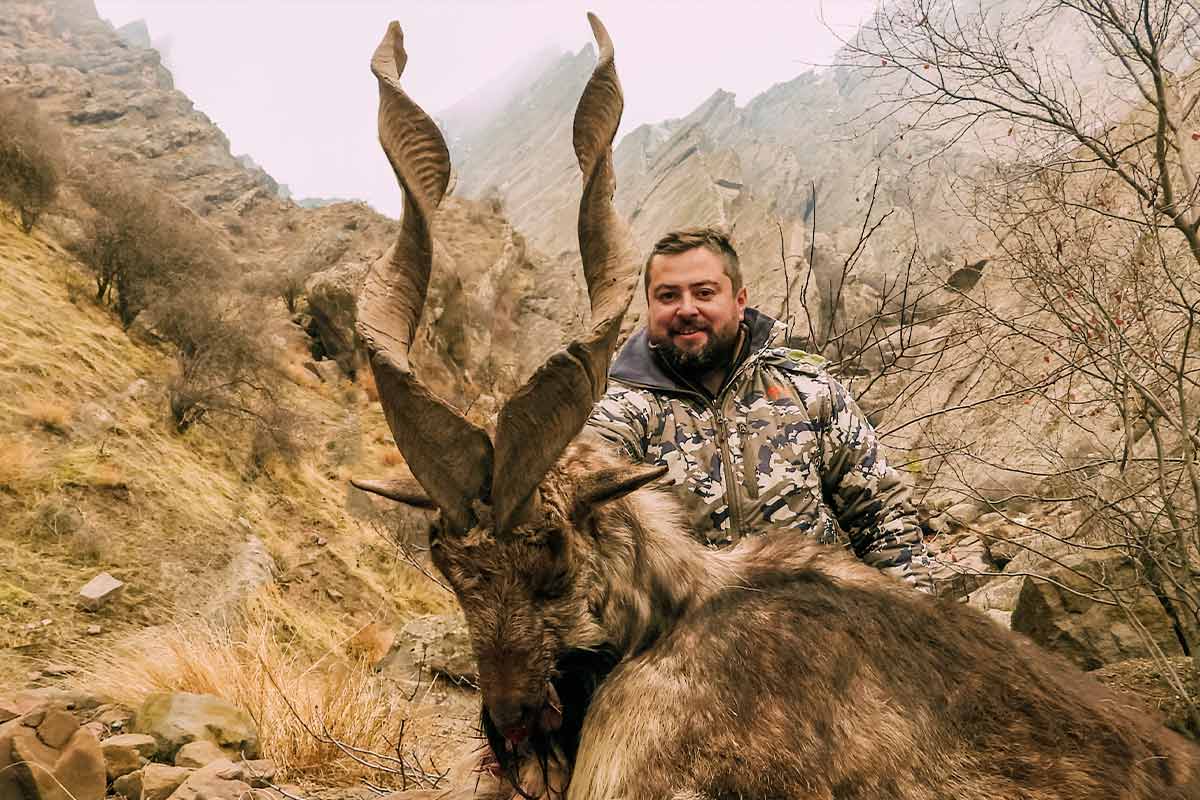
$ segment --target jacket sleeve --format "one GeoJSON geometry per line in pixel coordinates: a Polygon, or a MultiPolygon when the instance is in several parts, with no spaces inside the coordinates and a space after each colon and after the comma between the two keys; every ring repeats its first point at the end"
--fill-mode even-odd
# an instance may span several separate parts
{"type": "Polygon", "coordinates": [[[827,375],[828,401],[822,421],[822,445],[824,464],[822,491],[840,526],[849,536],[854,551],[864,562],[903,579],[923,591],[934,592],[930,554],[924,542],[907,486],[897,471],[888,466],[879,448],[876,433],[844,387],[827,375]]]}
{"type": "Polygon", "coordinates": [[[643,462],[646,458],[650,415],[652,411],[648,402],[640,393],[618,385],[611,385],[606,393],[594,407],[585,428],[617,447],[623,455],[636,462],[643,462]]]}

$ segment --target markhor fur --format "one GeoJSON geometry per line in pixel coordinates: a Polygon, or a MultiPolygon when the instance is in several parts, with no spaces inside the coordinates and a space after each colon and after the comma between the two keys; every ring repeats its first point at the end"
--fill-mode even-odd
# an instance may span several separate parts
{"type": "MultiPolygon", "coordinates": [[[[1193,800],[1200,797],[1200,755],[1196,747],[1075,669],[967,606],[923,594],[835,549],[819,546],[788,532],[749,539],[730,551],[714,553],[690,538],[671,495],[646,489],[591,509],[574,504],[579,483],[620,464],[599,445],[577,441],[541,484],[546,518],[498,538],[484,524],[463,538],[434,537],[434,561],[454,586],[469,622],[477,654],[485,704],[542,709],[548,686],[599,685],[586,708],[569,708],[568,689],[559,688],[564,724],[558,731],[532,733],[533,748],[512,756],[488,719],[493,745],[528,793],[559,797],[570,772],[568,798],[894,798],[898,800],[1193,800]],[[578,735],[567,721],[583,715],[578,735]]],[[[489,786],[487,794],[512,795],[510,786],[489,786]]]]}

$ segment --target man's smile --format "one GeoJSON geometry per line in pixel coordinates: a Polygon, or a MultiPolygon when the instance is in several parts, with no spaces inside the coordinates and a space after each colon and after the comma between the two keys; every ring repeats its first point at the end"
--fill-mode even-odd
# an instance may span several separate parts
{"type": "Polygon", "coordinates": [[[704,329],[695,329],[688,332],[675,332],[672,337],[678,346],[685,346],[685,347],[702,345],[706,343],[708,339],[708,332],[704,329]]]}

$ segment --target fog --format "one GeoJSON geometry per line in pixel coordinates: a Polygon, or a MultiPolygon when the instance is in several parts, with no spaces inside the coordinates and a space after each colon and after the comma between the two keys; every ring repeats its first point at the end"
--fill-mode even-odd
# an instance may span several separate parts
{"type": "Polygon", "coordinates": [[[584,12],[596,11],[611,32],[627,101],[622,133],[640,124],[684,115],[719,88],[737,93],[739,105],[761,91],[832,59],[840,37],[848,37],[876,6],[876,0],[761,2],[653,2],[552,0],[359,2],[188,0],[95,0],[101,16],[118,25],[144,18],[179,88],[229,136],[234,154],[248,154],[298,197],[339,197],[364,199],[386,214],[399,212],[399,192],[375,140],[376,83],[368,68],[369,57],[391,19],[401,21],[410,58],[404,79],[408,93],[433,114],[455,104],[532,54],[547,48],[575,52],[592,40],[584,12]]]}

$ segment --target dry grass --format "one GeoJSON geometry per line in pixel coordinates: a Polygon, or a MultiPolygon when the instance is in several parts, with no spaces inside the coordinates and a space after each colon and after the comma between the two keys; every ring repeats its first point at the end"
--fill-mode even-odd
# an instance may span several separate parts
{"type": "Polygon", "coordinates": [[[454,600],[401,560],[383,538],[361,528],[345,512],[346,476],[362,473],[358,441],[388,435],[377,407],[362,424],[343,425],[348,413],[337,392],[313,377],[283,391],[279,402],[313,420],[323,439],[338,442],[346,458],[304,453],[289,463],[253,473],[248,470],[248,436],[228,426],[198,426],[181,437],[168,425],[164,387],[174,367],[169,351],[129,338],[108,310],[80,300],[86,287],[78,267],[40,230],[30,237],[0,219],[0,435],[0,687],[26,674],[9,668],[17,655],[32,662],[65,661],[80,653],[111,688],[130,697],[160,688],[194,688],[247,697],[279,762],[297,770],[344,769],[326,765],[331,756],[291,729],[267,675],[349,738],[371,739],[370,727],[396,713],[360,669],[343,661],[347,638],[374,618],[398,624],[415,614],[449,610],[454,600]],[[233,561],[248,535],[259,537],[280,568],[301,575],[271,607],[269,624],[243,620],[224,627],[172,623],[195,610],[197,598],[240,592],[233,561]],[[129,584],[122,601],[105,621],[102,638],[85,634],[92,618],[74,610],[74,594],[100,565],[129,584]],[[67,438],[45,432],[64,418],[62,404],[96,403],[121,420],[120,435],[67,438]],[[314,557],[317,537],[325,540],[322,574],[308,575],[300,565],[314,557]],[[78,520],[46,514],[47,504],[71,509],[78,520]],[[336,602],[323,590],[336,587],[346,599],[336,602]]]}
{"type": "Polygon", "coordinates": [[[312,389],[317,388],[321,383],[320,379],[305,367],[294,362],[289,361],[282,364],[280,369],[286,379],[297,386],[312,389]]]}
{"type": "Polygon", "coordinates": [[[362,368],[357,371],[356,382],[362,389],[371,403],[376,403],[379,399],[379,394],[373,373],[369,368],[362,368]]]}
{"type": "Polygon", "coordinates": [[[300,644],[293,628],[295,619],[278,598],[267,592],[235,619],[222,623],[200,620],[167,628],[118,647],[88,647],[74,657],[79,671],[72,679],[90,692],[99,692],[135,710],[152,691],[182,691],[217,695],[249,713],[257,725],[262,755],[275,761],[289,780],[305,779],[328,785],[345,785],[361,779],[390,783],[389,776],[367,768],[346,756],[335,744],[321,740],[327,736],[346,745],[385,754],[394,752],[395,738],[403,721],[420,712],[374,673],[365,659],[350,661],[340,656],[352,634],[316,658],[310,648],[300,644]]]}
{"type": "Polygon", "coordinates": [[[0,438],[0,489],[8,489],[14,491],[20,491],[36,484],[44,477],[44,462],[36,448],[27,441],[0,438]]]}
{"type": "Polygon", "coordinates": [[[394,447],[379,450],[379,460],[384,466],[395,467],[403,466],[405,463],[404,459],[400,452],[394,447]]]}
{"type": "Polygon", "coordinates": [[[56,434],[64,434],[68,431],[71,415],[70,409],[63,403],[55,399],[38,398],[27,401],[24,414],[28,424],[56,434]]]}

